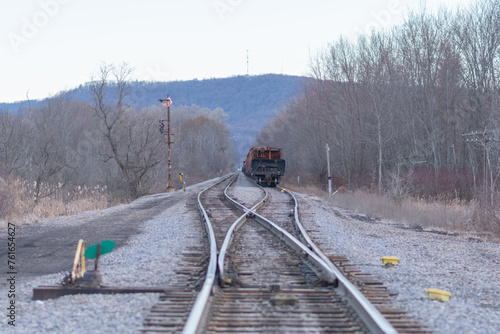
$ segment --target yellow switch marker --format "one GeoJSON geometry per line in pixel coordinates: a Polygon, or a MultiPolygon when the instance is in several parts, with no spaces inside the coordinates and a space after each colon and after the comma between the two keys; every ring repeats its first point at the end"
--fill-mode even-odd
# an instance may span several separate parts
{"type": "Polygon", "coordinates": [[[448,292],[443,290],[435,289],[426,289],[425,292],[428,295],[429,299],[437,300],[443,302],[445,302],[449,301],[451,297],[451,293],[448,292]]]}
{"type": "Polygon", "coordinates": [[[399,260],[397,257],[391,256],[385,256],[380,259],[382,260],[384,264],[388,264],[389,263],[393,265],[394,265],[398,264],[399,260]]]}

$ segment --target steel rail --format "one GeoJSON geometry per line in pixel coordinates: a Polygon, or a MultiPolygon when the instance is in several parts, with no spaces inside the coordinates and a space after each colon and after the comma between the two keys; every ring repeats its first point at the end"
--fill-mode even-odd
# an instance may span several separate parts
{"type": "MultiPolygon", "coordinates": [[[[252,213],[255,220],[274,234],[288,245],[302,257],[305,258],[314,265],[317,270],[318,275],[324,280],[332,284],[335,284],[337,279],[335,274],[329,267],[326,262],[318,256],[318,255],[308,248],[301,242],[288,232],[268,219],[255,212],[256,209],[252,208],[248,208],[231,198],[227,198],[241,210],[244,211],[244,216],[248,215],[248,213],[252,213]]],[[[266,199],[267,197],[267,191],[259,185],[258,186],[266,192],[266,199]]],[[[221,257],[219,254],[219,261],[221,261],[221,257]]],[[[262,205],[264,201],[262,201],[262,205]]]]}
{"type": "Polygon", "coordinates": [[[396,329],[391,324],[359,290],[356,286],[349,281],[317,246],[312,241],[300,221],[298,214],[298,202],[294,194],[290,191],[279,186],[278,188],[283,190],[291,196],[295,204],[294,208],[295,226],[299,229],[301,237],[308,248],[313,250],[324,262],[335,275],[338,281],[340,291],[348,298],[349,302],[363,321],[373,333],[385,333],[389,334],[398,333],[396,329]]]}
{"type": "Polygon", "coordinates": [[[324,261],[317,254],[312,251],[305,245],[297,239],[291,234],[268,219],[255,212],[251,212],[255,214],[254,219],[277,236],[303,257],[313,264],[319,270],[318,274],[321,278],[327,282],[332,284],[336,284],[337,278],[335,274],[324,261]]]}
{"type": "Polygon", "coordinates": [[[351,305],[372,333],[398,333],[393,327],[353,284],[348,281],[345,277],[321,251],[316,247],[307,234],[298,217],[298,201],[292,193],[285,190],[294,200],[294,207],[295,224],[305,242],[301,242],[285,230],[266,218],[255,212],[265,201],[268,195],[266,190],[261,187],[266,193],[265,198],[249,209],[233,199],[227,194],[227,190],[239,174],[235,174],[229,185],[225,188],[224,193],[230,202],[244,212],[232,225],[227,234],[221,252],[217,258],[217,249],[215,235],[206,211],[201,203],[201,194],[212,187],[226,180],[230,175],[207,187],[198,194],[198,205],[203,217],[210,241],[210,259],[206,278],[202,289],[198,295],[183,330],[183,333],[196,333],[200,331],[202,322],[208,311],[209,298],[215,282],[218,264],[221,275],[225,278],[224,269],[224,258],[235,231],[243,224],[250,212],[254,219],[280,238],[303,257],[307,258],[319,272],[319,276],[331,283],[338,283],[340,290],[348,299],[351,305]]]}
{"type": "MultiPolygon", "coordinates": [[[[225,188],[224,193],[225,196],[228,201],[239,209],[246,212],[250,211],[251,209],[246,208],[244,205],[238,202],[232,198],[228,195],[227,191],[236,178],[234,179],[233,179],[231,183],[225,188]]],[[[263,200],[262,200],[254,206],[258,208],[263,205],[263,203],[267,200],[268,196],[268,192],[262,187],[260,185],[256,184],[265,194],[265,196],[263,200]]]]}
{"type": "Polygon", "coordinates": [[[239,174],[231,174],[222,178],[217,182],[204,188],[198,195],[198,207],[202,215],[209,238],[210,250],[210,257],[206,277],[201,291],[199,292],[183,329],[183,333],[188,334],[192,334],[197,333],[200,329],[200,325],[208,310],[207,306],[216,277],[217,265],[217,248],[214,230],[207,213],[201,202],[201,196],[205,191],[226,180],[233,175],[235,177],[239,174]]]}
{"type": "Polygon", "coordinates": [[[235,232],[246,222],[248,213],[259,208],[264,204],[268,197],[268,192],[261,187],[265,194],[264,198],[252,207],[253,208],[248,209],[243,205],[237,202],[237,201],[230,197],[227,191],[232,184],[236,179],[235,177],[228,185],[224,190],[224,194],[227,200],[237,207],[244,211],[244,212],[231,226],[226,234],[225,238],[221,247],[218,258],[218,264],[221,282],[227,282],[225,267],[225,261],[227,250],[233,239],[235,232]]]}

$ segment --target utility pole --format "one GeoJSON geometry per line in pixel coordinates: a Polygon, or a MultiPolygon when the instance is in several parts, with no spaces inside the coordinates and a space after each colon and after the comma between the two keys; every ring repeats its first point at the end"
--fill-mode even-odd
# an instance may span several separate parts
{"type": "Polygon", "coordinates": [[[171,144],[173,144],[172,140],[171,139],[171,131],[170,110],[170,106],[172,103],[171,99],[169,95],[168,94],[166,99],[159,99],[163,106],[167,108],[167,130],[165,134],[164,128],[164,121],[166,120],[160,120],[160,133],[168,135],[167,136],[168,150],[168,181],[167,192],[173,192],[174,190],[173,185],[172,187],[171,168],[171,144]]]}
{"type": "Polygon", "coordinates": [[[330,150],[328,144],[326,144],[326,146],[327,160],[328,178],[328,188],[329,196],[330,198],[332,194],[331,181],[330,164],[329,152],[330,150]]]}
{"type": "Polygon", "coordinates": [[[466,143],[478,143],[482,145],[483,151],[483,186],[484,196],[485,200],[491,199],[492,207],[494,203],[494,186],[493,173],[491,169],[490,153],[488,145],[491,142],[500,142],[500,136],[498,130],[486,130],[486,129],[482,131],[475,131],[468,133],[463,134],[464,139],[466,143]]]}

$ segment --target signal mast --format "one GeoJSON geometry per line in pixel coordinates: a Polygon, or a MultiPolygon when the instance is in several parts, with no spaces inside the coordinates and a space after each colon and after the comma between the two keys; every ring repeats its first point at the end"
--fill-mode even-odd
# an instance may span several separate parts
{"type": "Polygon", "coordinates": [[[171,144],[174,144],[171,140],[171,135],[170,106],[173,102],[168,94],[166,99],[159,99],[163,106],[167,108],[167,120],[163,120],[164,119],[159,120],[159,130],[162,135],[167,135],[168,151],[168,181],[167,192],[173,192],[174,190],[172,185],[171,170],[171,144]],[[167,122],[167,129],[165,132],[164,125],[165,121],[167,122]]]}

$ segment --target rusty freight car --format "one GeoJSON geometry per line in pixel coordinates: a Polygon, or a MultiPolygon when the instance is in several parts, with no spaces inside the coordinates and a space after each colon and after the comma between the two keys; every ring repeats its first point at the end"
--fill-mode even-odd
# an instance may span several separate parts
{"type": "Polygon", "coordinates": [[[255,147],[250,149],[242,169],[243,173],[261,185],[265,185],[273,187],[280,183],[280,178],[285,174],[285,160],[282,159],[281,154],[282,153],[280,148],[263,147],[255,147]]]}

